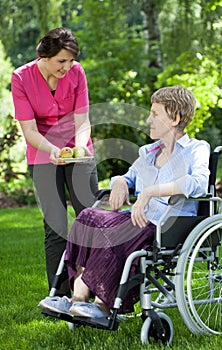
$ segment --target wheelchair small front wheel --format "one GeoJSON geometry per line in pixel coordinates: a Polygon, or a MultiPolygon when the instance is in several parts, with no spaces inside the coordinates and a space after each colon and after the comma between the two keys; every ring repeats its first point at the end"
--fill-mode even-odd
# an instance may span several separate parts
{"type": "Polygon", "coordinates": [[[70,322],[68,322],[68,326],[69,330],[70,330],[74,332],[76,331],[76,325],[74,323],[70,322]]]}
{"type": "Polygon", "coordinates": [[[174,332],[173,325],[171,320],[167,315],[162,312],[157,312],[157,314],[162,324],[164,334],[159,335],[159,331],[151,317],[148,316],[144,322],[142,327],[141,330],[141,342],[144,344],[149,344],[161,342],[165,345],[169,345],[172,343],[174,332]]]}

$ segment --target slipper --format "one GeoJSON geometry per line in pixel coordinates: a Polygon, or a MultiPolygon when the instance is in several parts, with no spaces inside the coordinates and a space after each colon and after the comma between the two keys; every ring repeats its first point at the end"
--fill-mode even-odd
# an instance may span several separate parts
{"type": "Polygon", "coordinates": [[[66,314],[70,315],[70,314],[69,310],[72,305],[72,303],[70,299],[65,296],[61,297],[56,296],[54,297],[46,297],[45,299],[41,300],[38,306],[40,307],[54,312],[66,314]]]}
{"type": "Polygon", "coordinates": [[[95,303],[85,302],[75,302],[71,307],[69,310],[72,315],[87,317],[94,318],[99,318],[106,317],[109,315],[102,311],[102,310],[100,305],[95,303]]]}

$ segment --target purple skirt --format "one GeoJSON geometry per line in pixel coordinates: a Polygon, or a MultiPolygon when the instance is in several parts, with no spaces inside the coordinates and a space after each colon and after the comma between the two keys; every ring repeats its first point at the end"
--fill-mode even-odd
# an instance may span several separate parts
{"type": "MultiPolygon", "coordinates": [[[[133,226],[131,219],[131,214],[128,212],[117,212],[94,208],[87,208],[80,213],[73,224],[68,240],[66,250],[65,260],[68,270],[70,285],[72,290],[76,273],[76,264],[85,268],[82,277],[83,280],[93,294],[97,296],[106,304],[108,308],[112,309],[117,292],[124,265],[127,257],[134,251],[144,249],[150,249],[152,246],[155,228],[154,224],[148,223],[146,227],[141,229],[137,226],[133,226]]],[[[132,312],[134,309],[134,305],[139,299],[139,285],[129,291],[122,305],[121,312],[132,312]]],[[[135,259],[131,271],[131,275],[136,273],[139,266],[139,259],[135,259]]]]}

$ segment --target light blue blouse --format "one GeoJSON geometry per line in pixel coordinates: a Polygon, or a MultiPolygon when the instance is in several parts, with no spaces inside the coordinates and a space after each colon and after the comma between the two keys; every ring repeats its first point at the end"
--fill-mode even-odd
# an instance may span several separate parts
{"type": "MultiPolygon", "coordinates": [[[[208,143],[202,140],[190,139],[186,133],[175,144],[174,149],[170,157],[163,167],[159,168],[155,167],[155,162],[156,154],[163,145],[162,141],[158,141],[148,145],[142,146],[139,150],[139,156],[129,169],[127,173],[122,176],[126,179],[129,188],[135,188],[135,195],[138,196],[144,188],[148,187],[154,184],[162,184],[175,181],[179,186],[186,198],[191,197],[198,197],[203,196],[207,193],[209,174],[209,165],[210,147],[208,143]]],[[[152,197],[145,211],[147,219],[156,224],[168,205],[169,196],[167,197],[152,197]]],[[[198,201],[183,201],[175,205],[169,216],[176,216],[180,215],[189,216],[197,215],[198,201]]],[[[118,176],[111,178],[111,188],[113,183],[118,176]]]]}

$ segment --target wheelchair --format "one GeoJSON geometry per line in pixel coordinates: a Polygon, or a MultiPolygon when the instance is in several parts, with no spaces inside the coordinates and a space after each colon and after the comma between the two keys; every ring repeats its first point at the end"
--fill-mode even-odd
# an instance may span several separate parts
{"type": "MultiPolygon", "coordinates": [[[[133,252],[126,260],[111,315],[103,318],[94,319],[86,317],[72,316],[43,309],[42,314],[69,322],[69,325],[83,325],[108,330],[117,330],[122,318],[119,311],[127,292],[134,287],[139,285],[140,291],[140,298],[141,316],[143,323],[140,336],[142,343],[147,344],[153,342],[168,345],[172,343],[174,331],[171,319],[164,311],[177,307],[185,324],[193,334],[217,335],[222,333],[222,206],[222,199],[216,195],[216,176],[219,154],[222,150],[222,146],[218,146],[211,154],[209,167],[210,171],[208,194],[204,197],[183,199],[180,195],[171,197],[167,208],[157,224],[153,249],[149,251],[143,250],[133,252]],[[174,205],[182,200],[199,200],[198,216],[181,216],[177,217],[169,215],[174,205]],[[129,276],[134,259],[140,259],[140,269],[135,275],[129,276]]],[[[61,282],[60,277],[64,267],[64,253],[57,271],[52,289],[49,296],[54,296],[61,282]]],[[[109,194],[110,190],[101,190],[93,207],[97,207],[109,194]]]]}

